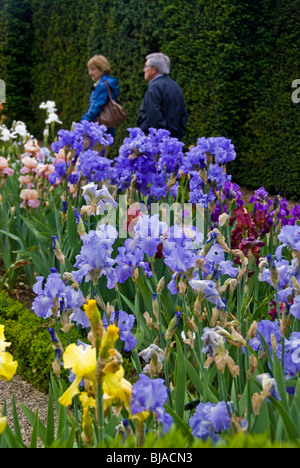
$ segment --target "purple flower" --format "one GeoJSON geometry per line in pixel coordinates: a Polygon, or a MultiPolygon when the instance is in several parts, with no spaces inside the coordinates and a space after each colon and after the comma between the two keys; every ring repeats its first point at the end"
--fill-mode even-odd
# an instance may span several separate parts
{"type": "Polygon", "coordinates": [[[225,340],[225,338],[218,333],[215,328],[211,329],[207,327],[206,326],[203,331],[204,331],[203,335],[202,335],[201,339],[203,342],[203,346],[202,351],[205,355],[206,354],[208,353],[211,358],[214,354],[215,348],[220,349],[224,346],[225,340]]]}
{"type": "Polygon", "coordinates": [[[209,280],[205,280],[191,279],[189,282],[190,286],[199,293],[201,294],[201,298],[207,300],[212,303],[216,305],[219,309],[223,309],[226,308],[226,304],[223,301],[219,294],[219,293],[216,288],[216,284],[213,281],[209,280]]]}
{"type": "Polygon", "coordinates": [[[285,374],[287,378],[291,378],[297,375],[300,371],[300,332],[293,332],[289,337],[289,339],[285,339],[285,355],[284,359],[285,369],[285,374]]]}
{"type": "Polygon", "coordinates": [[[190,148],[188,152],[186,153],[181,165],[180,169],[184,174],[188,174],[192,172],[193,171],[198,171],[199,173],[200,169],[202,169],[206,168],[206,157],[205,152],[204,152],[202,147],[198,147],[198,145],[190,148]]]}
{"type": "Polygon", "coordinates": [[[81,172],[82,176],[90,181],[100,182],[104,180],[110,179],[111,175],[111,166],[113,161],[99,155],[97,151],[91,150],[87,150],[80,153],[79,157],[79,161],[78,168],[81,172]]]}
{"type": "Polygon", "coordinates": [[[245,202],[242,198],[243,196],[239,186],[237,184],[233,183],[230,181],[226,181],[223,188],[222,196],[223,200],[224,200],[228,199],[229,201],[234,200],[236,201],[237,205],[238,206],[242,206],[246,203],[245,202]]]}
{"type": "MultiPolygon", "coordinates": [[[[264,187],[259,187],[261,188],[254,191],[254,195],[252,195],[249,201],[249,203],[254,203],[258,201],[265,202],[263,201],[268,201],[268,193],[265,189],[264,187]]],[[[270,203],[272,203],[271,201],[270,203]]]]}
{"type": "Polygon", "coordinates": [[[257,324],[257,332],[258,332],[256,337],[249,340],[250,345],[254,351],[263,350],[263,342],[259,335],[261,335],[270,350],[272,349],[271,338],[272,334],[274,334],[276,339],[277,343],[279,343],[281,339],[280,328],[279,322],[273,322],[269,320],[263,320],[257,324]]]}
{"type": "Polygon", "coordinates": [[[55,153],[58,153],[61,148],[67,147],[70,149],[75,149],[76,156],[78,157],[79,154],[86,149],[90,149],[97,143],[101,144],[105,146],[112,144],[113,140],[112,136],[105,133],[106,129],[105,126],[101,126],[97,123],[85,121],[80,122],[75,124],[72,131],[66,130],[59,130],[57,134],[58,136],[58,140],[52,144],[52,148],[55,153]]]}
{"type": "MultiPolygon", "coordinates": [[[[66,130],[62,130],[58,131],[58,140],[52,144],[52,149],[57,154],[61,148],[67,148],[68,151],[75,150],[75,156],[71,163],[75,166],[79,157],[79,169],[81,170],[83,177],[87,177],[90,180],[100,181],[110,177],[110,169],[112,162],[106,158],[99,155],[97,151],[93,151],[92,149],[96,143],[105,146],[112,144],[114,138],[109,134],[105,133],[106,129],[105,126],[101,126],[96,122],[81,121],[75,124],[72,131],[66,130]]],[[[66,169],[70,166],[70,162],[62,161],[57,161],[54,163],[55,169],[50,175],[49,178],[50,183],[54,185],[60,182],[61,178],[66,177],[66,169]]],[[[69,176],[68,181],[74,185],[79,181],[80,173],[77,166],[75,170],[69,176]]]]}
{"type": "Polygon", "coordinates": [[[230,418],[227,406],[224,401],[220,401],[220,402],[216,404],[209,403],[199,403],[196,408],[195,412],[189,420],[189,424],[192,429],[192,434],[196,437],[198,437],[204,440],[210,437],[213,441],[217,441],[219,437],[218,437],[217,433],[221,431],[229,428],[230,424],[230,418]]]}
{"type": "Polygon", "coordinates": [[[224,165],[229,162],[236,158],[236,154],[234,149],[234,145],[230,141],[224,137],[214,137],[208,138],[202,137],[197,140],[197,146],[190,149],[188,153],[186,153],[181,166],[181,170],[186,174],[190,173],[191,171],[198,170],[206,168],[207,164],[207,160],[208,156],[214,158],[216,164],[224,165]]]}
{"type": "Polygon", "coordinates": [[[288,286],[291,280],[291,270],[289,262],[287,260],[283,260],[277,261],[272,258],[268,256],[269,262],[271,262],[271,268],[264,268],[263,272],[258,277],[259,281],[265,281],[269,283],[269,284],[273,286],[273,284],[271,280],[271,273],[272,268],[276,267],[278,273],[279,281],[278,285],[279,291],[287,286],[288,286]]]}
{"type": "MultiPolygon", "coordinates": [[[[278,291],[278,298],[279,302],[289,303],[290,302],[290,298],[293,294],[293,288],[289,287],[282,289],[278,291]]],[[[275,301],[276,297],[274,294],[274,299],[275,301]]]]}
{"type": "Polygon", "coordinates": [[[56,298],[63,294],[65,289],[65,285],[61,278],[59,273],[51,273],[48,277],[45,284],[44,289],[42,285],[45,277],[40,276],[36,277],[36,283],[33,287],[33,291],[37,294],[46,296],[52,299],[56,298]]]}
{"type": "Polygon", "coordinates": [[[211,203],[215,200],[215,195],[212,188],[207,194],[204,194],[202,189],[201,188],[197,188],[195,189],[190,191],[189,196],[189,202],[193,204],[202,206],[206,209],[209,205],[211,203]]]}
{"type": "Polygon", "coordinates": [[[291,211],[292,218],[289,220],[288,224],[292,224],[293,225],[298,221],[300,220],[300,205],[295,205],[291,211]]]}
{"type": "Polygon", "coordinates": [[[209,152],[213,154],[215,158],[215,162],[219,164],[224,165],[230,161],[235,160],[236,156],[236,152],[235,151],[234,146],[231,142],[231,140],[224,137],[209,137],[208,141],[210,145],[209,152]]]}
{"type": "Polygon", "coordinates": [[[172,138],[166,135],[159,143],[158,148],[159,146],[160,156],[158,160],[157,168],[162,174],[167,173],[172,173],[177,172],[180,165],[183,159],[183,153],[182,151],[184,144],[176,139],[177,138],[172,138]]]}
{"type": "Polygon", "coordinates": [[[70,286],[66,286],[64,294],[64,306],[67,313],[71,312],[69,316],[70,321],[74,322],[78,325],[81,325],[82,328],[89,328],[90,324],[85,312],[81,309],[85,301],[85,299],[81,290],[76,290],[70,286]]]}
{"type": "Polygon", "coordinates": [[[194,267],[196,258],[195,252],[191,250],[186,250],[183,246],[176,242],[173,249],[168,251],[168,253],[164,253],[164,263],[173,271],[182,272],[186,272],[190,268],[194,267]]]}
{"type": "Polygon", "coordinates": [[[147,255],[151,258],[154,256],[157,250],[157,247],[161,242],[168,229],[168,224],[159,220],[159,216],[156,214],[152,216],[146,215],[140,216],[138,221],[134,229],[135,231],[135,236],[131,243],[128,243],[128,249],[133,249],[137,246],[147,255]]]}
{"type": "Polygon", "coordinates": [[[218,243],[213,244],[208,252],[204,258],[205,262],[203,269],[205,278],[212,274],[218,279],[219,274],[224,275],[228,275],[233,278],[237,276],[238,272],[238,268],[235,268],[230,260],[225,260],[225,252],[218,243]]]}
{"type": "Polygon", "coordinates": [[[141,192],[144,196],[150,196],[158,200],[163,198],[167,195],[169,190],[167,185],[170,175],[178,172],[183,156],[182,150],[183,144],[176,139],[170,137],[170,133],[162,129],[157,130],[152,128],[147,136],[138,128],[129,128],[129,137],[124,139],[123,144],[120,148],[118,157],[115,158],[114,171],[114,180],[118,185],[120,190],[128,187],[128,184],[133,183],[137,190],[141,192]]]}
{"type": "Polygon", "coordinates": [[[52,143],[52,149],[54,153],[58,153],[60,149],[65,147],[76,148],[78,152],[83,151],[84,147],[83,144],[83,139],[78,141],[78,139],[74,132],[72,131],[62,129],[57,132],[58,137],[58,141],[52,143]],[[80,145],[79,147],[77,146],[80,145]]]}
{"type": "Polygon", "coordinates": [[[130,239],[125,240],[125,246],[118,247],[118,254],[116,258],[115,257],[116,263],[116,267],[115,269],[118,280],[118,282],[123,283],[130,277],[134,268],[138,266],[145,266],[143,261],[144,257],[144,253],[137,245],[133,251],[127,251],[126,245],[130,244],[130,239]]]}
{"type": "Polygon", "coordinates": [[[163,251],[165,264],[168,265],[171,270],[180,273],[186,272],[191,268],[195,266],[196,254],[196,249],[202,244],[203,236],[194,226],[188,226],[184,228],[177,226],[171,226],[168,232],[167,232],[163,241],[163,251]]]}
{"type": "Polygon", "coordinates": [[[208,182],[211,186],[215,186],[219,189],[223,188],[226,182],[231,180],[231,176],[226,174],[224,171],[223,167],[222,167],[217,164],[210,164],[208,172],[207,180],[208,182]]]}
{"type": "Polygon", "coordinates": [[[107,204],[110,204],[116,208],[118,205],[117,203],[110,194],[105,184],[101,189],[96,188],[99,186],[93,182],[92,182],[82,187],[83,196],[87,205],[97,206],[96,214],[104,213],[107,204]]]}
{"type": "Polygon", "coordinates": [[[287,225],[282,227],[280,232],[277,237],[283,243],[287,246],[290,246],[292,249],[300,251],[300,226],[296,225],[295,226],[289,225],[287,225]]]}
{"type": "Polygon", "coordinates": [[[68,180],[68,182],[73,185],[77,185],[79,181],[80,176],[80,172],[76,170],[75,170],[69,175],[68,180]]]}
{"type": "Polygon", "coordinates": [[[86,314],[81,309],[85,301],[83,294],[80,290],[76,290],[71,287],[66,285],[61,278],[59,273],[51,273],[46,280],[40,276],[36,278],[36,283],[33,287],[33,290],[37,295],[32,304],[32,309],[36,314],[36,315],[45,319],[51,317],[56,314],[59,318],[63,312],[70,314],[70,320],[82,325],[84,327],[89,326],[89,322],[86,319],[86,314]],[[44,280],[45,284],[43,288],[43,284],[44,280]]]}
{"type": "Polygon", "coordinates": [[[282,198],[280,201],[279,210],[278,208],[277,217],[277,224],[280,220],[282,225],[283,226],[289,224],[290,224],[288,218],[290,214],[290,210],[288,208],[288,203],[286,199],[282,198]]]}
{"type": "Polygon", "coordinates": [[[78,283],[82,283],[84,276],[87,281],[91,280],[95,283],[97,283],[100,276],[105,274],[107,278],[107,286],[110,290],[115,285],[116,281],[116,274],[113,268],[115,261],[111,256],[113,251],[113,245],[118,234],[115,228],[111,226],[100,225],[98,231],[91,230],[82,237],[83,245],[81,249],[80,254],[76,256],[76,262],[74,266],[79,269],[72,272],[73,277],[78,283]]]}
{"type": "Polygon", "coordinates": [[[162,423],[164,432],[168,432],[173,421],[171,416],[165,412],[164,405],[168,397],[168,392],[163,379],[157,379],[153,380],[143,374],[139,374],[139,380],[132,386],[132,396],[131,409],[133,416],[144,411],[150,411],[156,414],[158,421],[162,423]]]}
{"type": "Polygon", "coordinates": [[[106,127],[103,125],[99,125],[98,122],[91,122],[83,120],[75,124],[73,130],[74,133],[78,139],[83,139],[85,143],[88,142],[89,144],[86,149],[92,149],[96,143],[105,146],[111,145],[113,142],[113,137],[108,133],[106,133],[106,127]]]}
{"type": "MultiPolygon", "coordinates": [[[[131,330],[134,324],[135,320],[135,316],[131,314],[127,314],[125,311],[121,310],[112,313],[110,317],[110,324],[115,323],[119,330],[121,340],[124,341],[125,345],[123,349],[127,352],[132,350],[136,346],[137,342],[136,338],[131,334],[131,330]]],[[[102,319],[104,327],[108,327],[108,323],[104,315],[102,319]]]]}
{"type": "Polygon", "coordinates": [[[290,314],[294,316],[295,318],[299,320],[300,318],[300,295],[294,297],[293,303],[290,308],[290,314]]]}
{"type": "Polygon", "coordinates": [[[39,296],[35,298],[32,305],[32,309],[36,315],[45,319],[46,319],[52,316],[52,307],[54,306],[54,302],[52,298],[42,295],[44,296],[39,296]]]}
{"type": "MultiPolygon", "coordinates": [[[[66,162],[63,160],[59,160],[54,163],[54,171],[50,174],[48,179],[51,185],[54,185],[60,182],[62,178],[66,177],[66,162]]],[[[69,167],[69,163],[67,163],[67,167],[69,167]]]]}

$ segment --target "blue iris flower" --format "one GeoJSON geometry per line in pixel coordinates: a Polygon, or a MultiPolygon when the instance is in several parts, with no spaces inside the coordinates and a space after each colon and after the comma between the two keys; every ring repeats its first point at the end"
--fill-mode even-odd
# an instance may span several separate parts
{"type": "Polygon", "coordinates": [[[192,434],[196,437],[200,438],[204,440],[210,438],[214,441],[217,441],[219,438],[218,434],[220,431],[228,429],[230,425],[230,418],[227,405],[224,401],[220,401],[220,402],[216,404],[209,403],[199,403],[193,415],[189,420],[189,424],[192,430],[192,434]]]}
{"type": "Polygon", "coordinates": [[[132,396],[131,409],[133,416],[144,411],[150,411],[156,414],[158,421],[162,423],[164,432],[168,432],[173,421],[172,417],[168,414],[166,412],[163,406],[168,398],[168,392],[163,379],[157,379],[153,380],[144,374],[139,374],[139,380],[132,386],[132,396]]]}
{"type": "Polygon", "coordinates": [[[53,308],[55,305],[55,301],[59,306],[57,312],[59,316],[66,311],[71,311],[70,320],[82,325],[84,327],[90,326],[84,311],[80,310],[85,301],[83,294],[80,290],[76,290],[65,284],[61,278],[59,273],[51,273],[46,280],[41,276],[37,276],[35,285],[33,286],[33,290],[37,296],[34,300],[32,305],[32,309],[36,314],[36,315],[45,319],[50,318],[53,314],[53,308]]]}

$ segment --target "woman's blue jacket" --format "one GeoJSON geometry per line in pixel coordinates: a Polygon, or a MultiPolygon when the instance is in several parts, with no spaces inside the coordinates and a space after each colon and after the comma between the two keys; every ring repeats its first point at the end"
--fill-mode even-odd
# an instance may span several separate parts
{"type": "Polygon", "coordinates": [[[102,109],[103,105],[107,102],[109,98],[107,89],[104,81],[106,81],[110,87],[112,97],[115,101],[118,95],[119,91],[118,80],[107,75],[103,75],[100,79],[97,85],[91,93],[90,97],[89,108],[87,112],[81,117],[81,120],[87,120],[92,122],[95,121],[102,109]]]}

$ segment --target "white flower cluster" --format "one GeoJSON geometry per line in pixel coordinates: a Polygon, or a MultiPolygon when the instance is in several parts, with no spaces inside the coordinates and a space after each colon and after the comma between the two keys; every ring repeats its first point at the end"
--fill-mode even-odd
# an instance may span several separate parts
{"type": "Polygon", "coordinates": [[[24,122],[20,121],[14,121],[10,129],[7,128],[4,124],[0,126],[0,140],[5,143],[6,142],[14,142],[23,144],[30,139],[34,138],[28,131],[26,126],[24,122]]]}
{"type": "Polygon", "coordinates": [[[62,122],[60,121],[58,116],[56,112],[57,111],[55,102],[53,101],[47,100],[49,101],[43,102],[41,103],[39,107],[41,109],[42,109],[46,110],[47,116],[46,120],[45,121],[46,125],[49,125],[53,123],[57,123],[61,124],[62,122]]]}

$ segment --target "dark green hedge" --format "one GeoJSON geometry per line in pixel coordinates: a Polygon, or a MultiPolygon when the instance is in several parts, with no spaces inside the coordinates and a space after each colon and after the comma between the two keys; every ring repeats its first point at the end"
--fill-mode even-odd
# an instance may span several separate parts
{"type": "Polygon", "coordinates": [[[55,99],[64,128],[68,128],[73,121],[78,121],[87,108],[91,83],[86,70],[86,62],[95,53],[102,53],[108,57],[112,65],[112,75],[119,77],[121,102],[129,112],[130,119],[117,130],[115,152],[127,133],[127,128],[136,125],[138,112],[146,87],[142,72],[145,54],[154,51],[163,51],[171,57],[171,75],[184,88],[189,114],[188,130],[185,140],[186,145],[195,144],[198,137],[223,135],[231,139],[236,147],[238,158],[228,169],[237,183],[253,188],[263,185],[271,192],[277,193],[281,190],[286,197],[300,198],[300,151],[299,134],[300,106],[291,102],[292,82],[300,77],[300,46],[299,23],[300,0],[258,0],[254,2],[246,0],[89,0],[0,0],[0,73],[7,82],[7,114],[13,119],[27,120],[30,130],[37,136],[42,135],[44,115],[39,109],[40,102],[55,99]]]}

